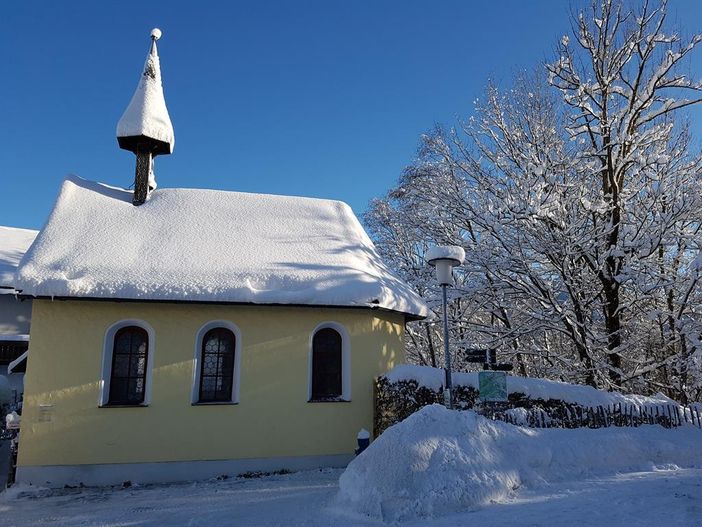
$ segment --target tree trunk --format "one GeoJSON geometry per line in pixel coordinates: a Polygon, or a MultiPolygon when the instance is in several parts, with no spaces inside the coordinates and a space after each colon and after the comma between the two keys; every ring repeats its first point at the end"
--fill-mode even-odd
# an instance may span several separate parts
{"type": "Polygon", "coordinates": [[[608,352],[607,357],[610,366],[609,373],[610,380],[614,387],[620,387],[622,382],[622,359],[619,352],[622,343],[621,328],[621,315],[619,311],[620,304],[619,289],[618,283],[613,279],[608,279],[603,281],[605,292],[605,302],[604,310],[608,352]]]}

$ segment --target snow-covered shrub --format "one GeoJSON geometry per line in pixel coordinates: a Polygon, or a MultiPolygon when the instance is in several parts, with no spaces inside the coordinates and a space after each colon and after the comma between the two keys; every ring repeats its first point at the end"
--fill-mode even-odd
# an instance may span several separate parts
{"type": "MultiPolygon", "coordinates": [[[[376,380],[374,423],[374,436],[376,437],[390,426],[405,419],[418,410],[428,405],[443,402],[443,390],[421,385],[414,379],[391,382],[386,376],[382,376],[376,380]]],[[[469,409],[473,408],[477,399],[478,393],[473,387],[459,385],[454,388],[453,393],[454,405],[460,409],[469,409]]]]}
{"type": "MultiPolygon", "coordinates": [[[[519,414],[527,426],[552,426],[570,428],[592,425],[605,427],[608,419],[604,415],[605,411],[615,419],[617,425],[636,425],[646,422],[639,414],[641,408],[669,407],[683,411],[676,402],[660,394],[653,396],[645,396],[598,390],[589,386],[575,385],[542,379],[507,376],[508,400],[499,410],[509,416],[505,411],[511,408],[530,410],[519,414]],[[628,420],[620,417],[628,411],[635,416],[628,420]]],[[[425,406],[443,402],[443,369],[404,364],[396,366],[385,375],[376,380],[375,401],[374,437],[377,437],[390,426],[403,420],[425,406]]],[[[453,373],[453,398],[456,408],[463,410],[475,408],[479,397],[479,373],[453,373]]],[[[675,418],[655,415],[655,422],[668,426],[675,422],[675,418]]]]}

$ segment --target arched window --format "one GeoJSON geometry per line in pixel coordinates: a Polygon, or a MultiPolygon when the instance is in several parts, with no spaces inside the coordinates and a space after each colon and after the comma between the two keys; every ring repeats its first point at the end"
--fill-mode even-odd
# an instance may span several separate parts
{"type": "Polygon", "coordinates": [[[329,327],[320,329],[314,334],[312,342],[311,401],[337,400],[343,397],[342,369],[342,335],[337,331],[329,327]]]}
{"type": "Polygon", "coordinates": [[[114,335],[110,375],[108,405],[142,405],[145,400],[149,338],[146,330],[137,326],[128,326],[120,328],[114,335]]]}
{"type": "Polygon", "coordinates": [[[232,402],[233,392],[236,340],[234,333],[229,328],[217,327],[207,331],[202,339],[201,355],[200,360],[199,393],[198,402],[202,403],[213,402],[232,402]]]}

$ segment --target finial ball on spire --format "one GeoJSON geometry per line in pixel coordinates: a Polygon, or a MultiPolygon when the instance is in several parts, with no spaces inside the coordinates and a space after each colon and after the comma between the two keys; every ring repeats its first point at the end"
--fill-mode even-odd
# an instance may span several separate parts
{"type": "Polygon", "coordinates": [[[162,35],[162,31],[158,28],[154,28],[153,30],[152,28],[151,35],[150,33],[152,39],[156,40],[160,39],[162,35]]]}

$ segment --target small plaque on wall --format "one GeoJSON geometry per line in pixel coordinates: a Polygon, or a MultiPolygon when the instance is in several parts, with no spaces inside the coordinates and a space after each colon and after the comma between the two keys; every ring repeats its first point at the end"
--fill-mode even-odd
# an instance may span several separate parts
{"type": "Polygon", "coordinates": [[[39,411],[38,422],[51,422],[52,420],[53,411],[54,407],[50,404],[43,404],[39,406],[39,411]]]}

